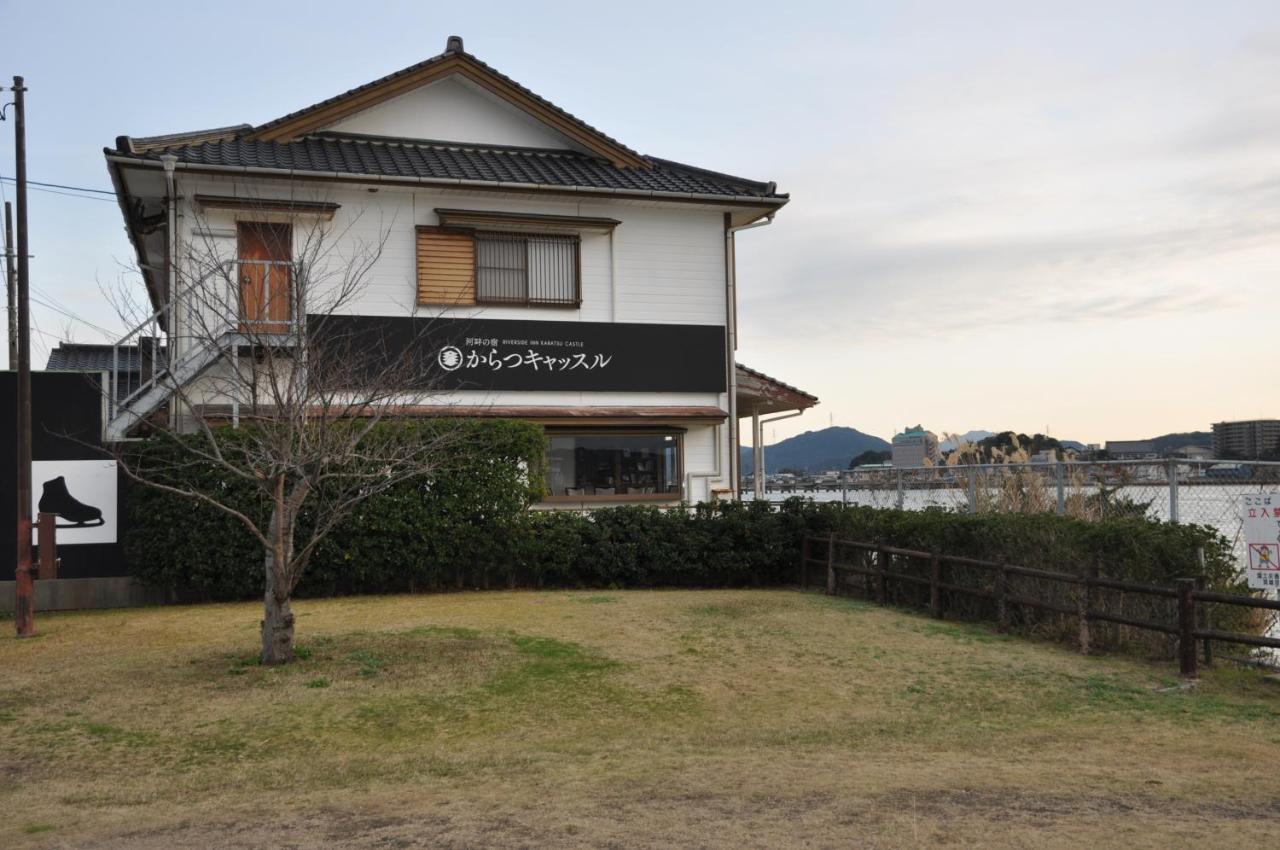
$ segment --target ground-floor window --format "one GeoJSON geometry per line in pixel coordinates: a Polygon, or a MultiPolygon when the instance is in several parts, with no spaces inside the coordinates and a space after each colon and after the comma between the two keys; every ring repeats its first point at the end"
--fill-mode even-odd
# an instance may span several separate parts
{"type": "Polygon", "coordinates": [[[549,430],[548,480],[549,500],[608,499],[673,499],[681,496],[680,480],[682,440],[679,432],[645,432],[613,430],[565,432],[549,430]]]}

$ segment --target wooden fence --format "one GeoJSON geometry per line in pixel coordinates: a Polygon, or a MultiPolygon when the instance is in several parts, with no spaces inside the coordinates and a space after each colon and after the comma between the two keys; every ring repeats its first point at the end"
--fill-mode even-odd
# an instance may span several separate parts
{"type": "Polygon", "coordinates": [[[1089,653],[1092,623],[1105,622],[1168,635],[1176,639],[1182,676],[1197,676],[1197,640],[1202,641],[1205,664],[1213,663],[1212,641],[1280,649],[1280,638],[1218,630],[1208,627],[1204,602],[1280,612],[1280,601],[1205,590],[1204,577],[1178,579],[1174,589],[1103,577],[1095,565],[1084,575],[1013,565],[1002,560],[991,561],[843,539],[831,534],[804,537],[800,555],[800,585],[807,588],[811,566],[825,569],[826,593],[835,596],[841,588],[840,576],[863,576],[865,593],[879,604],[887,604],[890,581],[928,587],[928,610],[935,619],[945,616],[945,593],[958,594],[990,600],[995,605],[997,629],[1002,632],[1010,630],[1012,606],[1044,610],[1077,618],[1079,625],[1080,652],[1089,653]],[[1096,593],[1103,588],[1136,595],[1176,601],[1176,623],[1166,623],[1114,613],[1097,604],[1096,593]],[[1074,586],[1074,605],[1010,593],[1010,578],[1020,576],[1074,586]],[[993,580],[988,588],[948,582],[947,568],[950,564],[990,571],[993,580]],[[892,570],[895,558],[913,559],[928,563],[928,577],[892,570]],[[856,562],[841,562],[836,553],[851,550],[860,553],[856,562]]]}

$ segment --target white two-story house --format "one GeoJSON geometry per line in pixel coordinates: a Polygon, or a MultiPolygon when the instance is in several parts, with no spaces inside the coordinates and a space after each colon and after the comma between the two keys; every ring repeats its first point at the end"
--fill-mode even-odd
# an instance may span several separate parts
{"type": "Polygon", "coordinates": [[[738,494],[738,419],[813,406],[816,398],[736,363],[735,233],[768,222],[789,200],[772,183],[744,179],[639,154],[466,53],[460,38],[451,37],[441,55],[267,123],[143,138],[122,136],[104,154],[164,342],[128,337],[97,361],[117,382],[106,429],[108,439],[123,439],[173,399],[155,376],[166,371],[170,380],[198,381],[207,358],[182,326],[183,283],[197,274],[181,266],[211,246],[239,265],[241,321],[284,327],[303,321],[315,305],[293,310],[278,291],[291,285],[287,269],[314,225],[336,239],[379,245],[360,293],[334,310],[355,330],[381,326],[429,342],[447,397],[417,414],[517,417],[542,423],[549,437],[548,502],[580,506],[617,502],[692,502],[738,494]],[[407,332],[428,321],[425,337],[407,332]]]}

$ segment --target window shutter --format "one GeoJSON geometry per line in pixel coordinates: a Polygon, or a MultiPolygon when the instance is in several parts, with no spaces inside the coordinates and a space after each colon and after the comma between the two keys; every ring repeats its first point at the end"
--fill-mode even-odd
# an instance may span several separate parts
{"type": "Polygon", "coordinates": [[[418,227],[417,232],[417,261],[418,303],[437,305],[474,305],[476,301],[475,278],[475,242],[471,235],[445,231],[432,227],[418,227]]]}

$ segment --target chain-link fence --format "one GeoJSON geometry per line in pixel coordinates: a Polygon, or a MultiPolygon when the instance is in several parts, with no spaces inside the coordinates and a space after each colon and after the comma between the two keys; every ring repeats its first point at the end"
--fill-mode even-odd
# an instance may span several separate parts
{"type": "Polygon", "coordinates": [[[770,483],[766,496],[774,501],[798,494],[820,500],[838,500],[849,504],[913,510],[935,507],[972,512],[1056,513],[1090,520],[1124,516],[1146,516],[1160,520],[1208,525],[1218,530],[1234,544],[1242,561],[1244,554],[1241,513],[1241,495],[1280,490],[1280,462],[1170,459],[1122,461],[1080,461],[939,466],[865,471],[851,470],[838,477],[770,483]]]}

